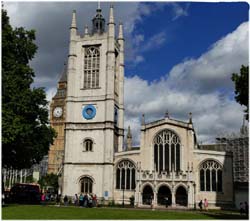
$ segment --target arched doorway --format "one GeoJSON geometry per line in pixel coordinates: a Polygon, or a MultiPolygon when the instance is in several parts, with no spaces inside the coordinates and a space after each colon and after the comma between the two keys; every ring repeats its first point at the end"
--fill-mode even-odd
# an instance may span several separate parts
{"type": "Polygon", "coordinates": [[[186,189],[182,186],[179,186],[176,191],[176,204],[179,205],[183,206],[187,206],[188,202],[188,197],[186,189]]]}
{"type": "Polygon", "coordinates": [[[157,203],[160,205],[171,205],[172,203],[172,195],[170,190],[168,186],[164,185],[160,187],[158,191],[157,198],[157,203]]]}
{"type": "Polygon", "coordinates": [[[143,204],[150,205],[152,200],[153,200],[153,198],[154,194],[151,186],[150,185],[146,185],[143,189],[142,202],[143,204]]]}

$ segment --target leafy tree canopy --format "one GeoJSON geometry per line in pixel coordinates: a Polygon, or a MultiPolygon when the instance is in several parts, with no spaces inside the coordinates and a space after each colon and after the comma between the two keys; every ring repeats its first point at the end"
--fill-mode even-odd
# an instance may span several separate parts
{"type": "Polygon", "coordinates": [[[43,188],[49,186],[55,187],[53,188],[56,190],[57,190],[59,186],[58,183],[58,176],[52,173],[53,174],[48,174],[45,176],[41,177],[41,179],[37,182],[40,184],[41,188],[43,188]]]}
{"type": "Polygon", "coordinates": [[[249,113],[248,105],[249,95],[248,96],[249,88],[249,67],[247,66],[242,65],[241,69],[240,70],[240,74],[236,73],[233,73],[231,78],[232,80],[235,84],[235,100],[240,104],[246,106],[245,113],[246,111],[246,115],[245,116],[248,121],[249,113]]]}
{"type": "Polygon", "coordinates": [[[49,147],[53,142],[53,138],[55,137],[55,132],[48,124],[48,112],[46,96],[43,88],[31,88],[35,75],[29,64],[29,62],[34,56],[38,47],[34,44],[35,36],[35,31],[33,30],[28,31],[21,27],[13,29],[10,24],[8,15],[6,10],[2,10],[2,162],[4,167],[17,169],[28,168],[35,164],[40,162],[43,156],[47,154],[49,147]]]}

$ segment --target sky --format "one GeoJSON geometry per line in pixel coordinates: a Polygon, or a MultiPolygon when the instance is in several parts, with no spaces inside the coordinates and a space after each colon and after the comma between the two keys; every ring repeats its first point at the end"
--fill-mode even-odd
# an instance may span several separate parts
{"type": "MultiPolygon", "coordinates": [[[[146,122],[151,122],[155,120],[164,118],[165,112],[169,112],[170,118],[187,122],[189,118],[189,113],[192,112],[193,121],[199,143],[209,143],[214,142],[216,137],[234,133],[238,133],[243,121],[243,113],[244,107],[234,101],[234,85],[231,79],[232,73],[239,73],[241,65],[248,65],[249,59],[249,7],[247,3],[241,2],[121,2],[114,2],[114,12],[116,27],[121,21],[124,25],[125,45],[125,86],[124,90],[125,112],[125,129],[130,125],[132,132],[134,145],[139,145],[140,139],[140,117],[144,113],[146,122]]],[[[78,30],[82,35],[85,24],[91,27],[91,20],[94,16],[97,6],[97,2],[4,2],[4,8],[7,9],[11,24],[15,27],[23,27],[36,30],[36,42],[38,49],[36,56],[31,63],[36,75],[33,86],[45,88],[48,101],[55,95],[57,82],[63,69],[63,65],[67,59],[69,43],[69,28],[71,23],[72,11],[76,9],[78,30]]],[[[109,12],[110,2],[101,2],[102,12],[107,22],[109,12]]]]}

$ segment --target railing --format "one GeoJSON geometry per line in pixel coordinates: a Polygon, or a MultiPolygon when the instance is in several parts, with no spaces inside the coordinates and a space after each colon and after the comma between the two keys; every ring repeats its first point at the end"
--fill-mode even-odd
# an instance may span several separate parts
{"type": "Polygon", "coordinates": [[[164,171],[160,173],[153,171],[147,171],[149,170],[143,171],[141,170],[140,172],[138,169],[137,174],[137,180],[145,181],[146,180],[150,180],[167,181],[175,180],[182,181],[190,181],[190,180],[192,176],[192,171],[180,172],[170,172],[164,171]]]}

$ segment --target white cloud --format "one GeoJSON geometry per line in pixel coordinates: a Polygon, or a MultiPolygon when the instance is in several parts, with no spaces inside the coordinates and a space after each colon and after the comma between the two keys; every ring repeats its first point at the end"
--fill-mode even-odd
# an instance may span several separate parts
{"type": "Polygon", "coordinates": [[[56,91],[57,93],[57,88],[56,87],[52,87],[47,90],[46,91],[46,100],[50,102],[52,99],[54,95],[55,97],[56,91]]]}
{"type": "Polygon", "coordinates": [[[154,35],[150,38],[149,38],[147,42],[143,47],[143,48],[140,50],[144,52],[145,51],[153,50],[157,49],[165,43],[166,39],[166,34],[163,32],[159,32],[161,33],[158,33],[154,35]]]}
{"type": "Polygon", "coordinates": [[[212,45],[208,51],[196,59],[189,59],[173,67],[169,74],[165,78],[150,83],[136,76],[125,79],[125,125],[130,125],[134,134],[134,144],[139,144],[140,124],[140,118],[142,113],[144,113],[148,122],[156,119],[163,118],[166,110],[169,110],[170,117],[187,121],[189,112],[193,112],[193,120],[199,141],[206,142],[211,142],[215,137],[225,133],[230,133],[234,131],[238,131],[241,125],[243,114],[243,107],[236,103],[232,97],[232,93],[234,90],[231,80],[231,73],[239,71],[242,64],[248,65],[248,23],[242,23],[237,29],[212,45]]]}
{"type": "Polygon", "coordinates": [[[144,61],[144,57],[140,55],[137,55],[134,62],[136,64],[140,63],[144,61]]]}
{"type": "Polygon", "coordinates": [[[248,30],[248,21],[240,25],[236,30],[229,34],[212,45],[208,51],[196,59],[187,59],[183,62],[173,67],[169,74],[168,81],[169,86],[178,87],[179,90],[193,90],[201,92],[199,93],[204,93],[215,90],[219,88],[231,89],[233,84],[231,80],[231,73],[239,71],[242,64],[248,65],[248,39],[249,35],[248,30]],[[178,85],[175,83],[178,82],[178,85]]]}
{"type": "Polygon", "coordinates": [[[189,4],[184,5],[186,6],[181,7],[180,4],[176,3],[169,3],[173,6],[173,10],[174,18],[173,16],[172,20],[175,20],[183,16],[188,16],[188,14],[189,4]]]}

